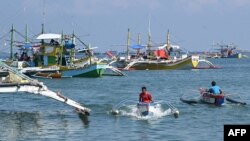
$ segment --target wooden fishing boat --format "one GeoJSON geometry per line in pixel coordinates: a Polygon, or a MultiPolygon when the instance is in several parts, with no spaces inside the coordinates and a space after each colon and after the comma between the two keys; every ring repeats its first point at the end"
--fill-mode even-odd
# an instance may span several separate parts
{"type": "Polygon", "coordinates": [[[200,92],[201,95],[200,100],[203,102],[209,104],[213,104],[217,106],[220,106],[224,104],[225,96],[223,93],[221,94],[216,95],[208,92],[204,89],[202,88],[201,87],[200,92]]]}
{"type": "Polygon", "coordinates": [[[210,53],[210,56],[213,56],[213,54],[217,54],[218,57],[219,55],[219,58],[234,58],[241,59],[243,56],[241,52],[241,50],[239,50],[237,46],[233,43],[226,44],[222,42],[221,43],[217,43],[212,46],[217,47],[213,50],[217,50],[213,53],[210,53]]]}
{"type": "Polygon", "coordinates": [[[232,95],[227,95],[224,93],[217,95],[215,95],[206,91],[206,89],[200,88],[199,90],[200,94],[198,98],[186,98],[186,96],[184,95],[181,96],[180,99],[182,102],[189,104],[200,104],[200,103],[213,105],[217,106],[221,106],[225,104],[227,102],[229,105],[230,103],[233,104],[246,105],[246,101],[245,103],[240,97],[234,98],[232,98],[232,95]]]}
{"type": "MultiPolygon", "coordinates": [[[[151,43],[151,37],[149,32],[149,40],[147,45],[140,45],[140,41],[139,40],[137,45],[130,45],[130,34],[128,30],[128,37],[127,52],[126,57],[122,56],[118,57],[114,57],[111,52],[107,52],[107,54],[111,59],[110,64],[115,66],[121,70],[163,70],[184,69],[191,69],[195,67],[196,67],[200,60],[199,59],[199,55],[192,55],[183,49],[178,45],[174,45],[170,43],[170,34],[168,31],[167,38],[167,43],[162,45],[157,45],[153,46],[151,43]],[[129,48],[136,50],[136,54],[129,54],[129,48]],[[143,53],[139,52],[143,51],[143,53]]],[[[212,63],[208,61],[206,62],[209,62],[211,66],[213,64],[212,63]]]]}
{"type": "MultiPolygon", "coordinates": [[[[53,66],[57,67],[57,68],[61,75],[61,77],[101,77],[108,65],[107,64],[96,62],[92,52],[92,48],[81,41],[74,34],[70,35],[57,34],[49,33],[43,33],[36,37],[37,41],[36,44],[31,44],[28,40],[27,35],[25,35],[25,42],[21,42],[17,45],[16,45],[19,49],[21,56],[19,56],[16,52],[13,58],[13,38],[15,31],[12,25],[11,35],[12,33],[11,39],[11,43],[10,58],[11,60],[9,64],[13,64],[13,61],[16,61],[15,66],[25,74],[31,76],[35,75],[37,73],[41,76],[49,75],[48,78],[53,77],[59,77],[59,75],[49,74],[43,74],[49,69],[53,66]],[[85,47],[85,51],[89,54],[81,58],[77,58],[75,53],[76,39],[78,39],[85,47]],[[29,66],[27,68],[26,61],[29,66]]],[[[27,32],[27,26],[26,28],[26,34],[27,32]]],[[[54,69],[53,71],[58,71],[54,69]]]]}

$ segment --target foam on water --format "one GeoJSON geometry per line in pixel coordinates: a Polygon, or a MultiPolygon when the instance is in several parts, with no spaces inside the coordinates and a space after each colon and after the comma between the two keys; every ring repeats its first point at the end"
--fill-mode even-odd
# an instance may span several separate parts
{"type": "Polygon", "coordinates": [[[125,106],[125,108],[124,109],[120,109],[119,112],[121,115],[126,116],[134,117],[140,120],[148,120],[157,119],[168,115],[172,115],[173,114],[171,109],[169,108],[165,109],[160,105],[162,104],[157,104],[152,106],[150,106],[149,109],[150,112],[149,113],[147,116],[142,116],[138,113],[137,108],[137,106],[135,105],[131,105],[125,106]]]}

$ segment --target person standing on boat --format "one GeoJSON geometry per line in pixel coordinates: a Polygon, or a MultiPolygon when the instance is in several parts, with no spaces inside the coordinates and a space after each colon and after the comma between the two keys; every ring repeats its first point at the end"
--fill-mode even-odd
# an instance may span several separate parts
{"type": "Polygon", "coordinates": [[[152,95],[148,92],[147,91],[146,87],[142,87],[142,91],[139,95],[139,102],[148,103],[153,102],[152,97],[152,95]]]}
{"type": "Polygon", "coordinates": [[[219,86],[217,86],[215,81],[212,81],[211,83],[212,87],[207,91],[209,92],[216,95],[222,94],[222,91],[219,86]]]}

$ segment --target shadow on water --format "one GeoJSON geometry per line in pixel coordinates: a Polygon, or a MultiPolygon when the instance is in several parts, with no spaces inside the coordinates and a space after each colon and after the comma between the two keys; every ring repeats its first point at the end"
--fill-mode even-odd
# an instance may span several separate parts
{"type": "Polygon", "coordinates": [[[80,113],[78,113],[78,116],[84,125],[85,128],[88,128],[89,126],[90,121],[89,120],[87,116],[80,113]]]}

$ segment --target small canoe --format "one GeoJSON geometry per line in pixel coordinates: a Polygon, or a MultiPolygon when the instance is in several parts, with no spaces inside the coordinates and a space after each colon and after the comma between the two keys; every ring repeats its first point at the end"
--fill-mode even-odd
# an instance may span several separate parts
{"type": "Polygon", "coordinates": [[[217,106],[220,106],[224,104],[226,99],[227,103],[228,102],[233,104],[246,105],[246,102],[243,102],[240,97],[236,97],[236,98],[229,97],[229,95],[225,95],[224,93],[217,95],[215,95],[206,91],[205,89],[201,88],[199,89],[200,93],[200,96],[195,98],[189,99],[191,98],[185,98],[183,94],[183,96],[181,96],[180,100],[185,103],[190,104],[197,104],[202,103],[209,104],[213,104],[217,106]]]}
{"type": "Polygon", "coordinates": [[[201,88],[200,91],[201,96],[200,100],[205,103],[211,104],[215,104],[215,105],[219,106],[225,103],[224,102],[225,97],[223,93],[221,94],[216,95],[208,92],[205,90],[201,88]]]}
{"type": "Polygon", "coordinates": [[[139,102],[138,104],[137,102],[137,113],[141,116],[146,116],[150,113],[149,112],[150,103],[139,102]]]}

